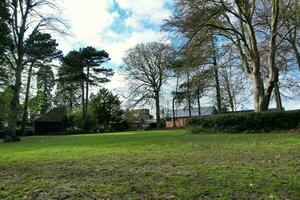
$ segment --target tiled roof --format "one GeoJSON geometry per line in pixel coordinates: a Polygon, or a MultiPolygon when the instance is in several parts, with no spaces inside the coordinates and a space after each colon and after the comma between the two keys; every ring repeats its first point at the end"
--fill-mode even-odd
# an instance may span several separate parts
{"type": "Polygon", "coordinates": [[[47,113],[42,116],[37,118],[35,121],[36,122],[63,122],[65,118],[66,113],[66,109],[64,108],[55,108],[53,109],[47,113]]]}

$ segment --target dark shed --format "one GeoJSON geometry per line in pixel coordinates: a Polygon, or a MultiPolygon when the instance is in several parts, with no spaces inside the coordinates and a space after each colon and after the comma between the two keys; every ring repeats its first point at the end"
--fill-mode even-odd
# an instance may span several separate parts
{"type": "Polygon", "coordinates": [[[50,111],[42,116],[36,119],[34,123],[35,125],[35,134],[40,135],[44,135],[56,133],[61,133],[66,131],[67,117],[66,116],[66,109],[64,108],[55,108],[50,111]]]}

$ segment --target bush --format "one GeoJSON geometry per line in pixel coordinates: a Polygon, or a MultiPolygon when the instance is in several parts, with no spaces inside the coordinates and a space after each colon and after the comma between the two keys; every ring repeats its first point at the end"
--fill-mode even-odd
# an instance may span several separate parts
{"type": "Polygon", "coordinates": [[[256,113],[233,113],[217,115],[197,117],[189,120],[189,130],[193,133],[239,133],[246,132],[250,133],[265,132],[269,132],[283,130],[288,130],[295,129],[299,128],[300,120],[300,110],[293,111],[276,111],[256,113]]]}

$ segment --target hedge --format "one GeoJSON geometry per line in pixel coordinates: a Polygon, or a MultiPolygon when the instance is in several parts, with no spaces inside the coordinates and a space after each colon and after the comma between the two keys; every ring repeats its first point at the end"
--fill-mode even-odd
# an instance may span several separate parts
{"type": "Polygon", "coordinates": [[[282,130],[287,130],[296,129],[300,128],[300,110],[296,110],[292,111],[275,111],[255,113],[256,112],[246,113],[231,113],[216,115],[191,118],[188,122],[189,126],[188,127],[192,134],[193,133],[253,133],[270,132],[282,130]]]}

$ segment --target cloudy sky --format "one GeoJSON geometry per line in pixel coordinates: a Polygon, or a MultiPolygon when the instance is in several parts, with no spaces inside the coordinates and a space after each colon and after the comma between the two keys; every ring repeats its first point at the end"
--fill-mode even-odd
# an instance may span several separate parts
{"type": "MultiPolygon", "coordinates": [[[[110,84],[106,84],[108,88],[114,91],[121,90],[124,85],[124,76],[119,72],[119,68],[122,64],[122,58],[126,50],[134,46],[139,43],[143,42],[160,41],[158,40],[166,41],[167,37],[160,31],[160,27],[164,21],[171,15],[173,3],[173,0],[75,0],[58,0],[62,11],[61,15],[66,20],[70,26],[70,37],[57,37],[61,49],[66,54],[71,50],[86,46],[93,46],[99,49],[104,49],[109,53],[112,60],[109,64],[116,72],[110,84]]],[[[288,108],[295,107],[295,103],[300,108],[299,102],[294,99],[290,101],[286,101],[288,108]]]]}
{"type": "Polygon", "coordinates": [[[160,26],[163,22],[163,20],[169,17],[171,13],[172,4],[172,0],[99,0],[82,0],[78,1],[70,0],[61,0],[64,19],[68,20],[71,27],[70,33],[73,34],[68,38],[62,38],[60,41],[60,48],[65,52],[82,46],[91,45],[101,49],[104,49],[110,53],[112,59],[112,63],[120,64],[125,51],[129,48],[132,47],[141,42],[156,41],[163,38],[163,34],[160,31],[160,26]]]}
{"type": "MultiPolygon", "coordinates": [[[[117,71],[122,63],[122,58],[126,50],[142,42],[148,42],[162,40],[166,40],[164,34],[160,32],[160,27],[164,20],[170,16],[172,7],[172,0],[75,0],[60,0],[63,18],[68,21],[70,27],[70,37],[58,38],[60,48],[65,54],[71,50],[90,45],[100,49],[104,49],[109,53],[112,60],[109,64],[117,71]]],[[[116,73],[112,81],[108,86],[111,89],[119,88],[121,86],[123,77],[120,73],[116,73]]]]}

